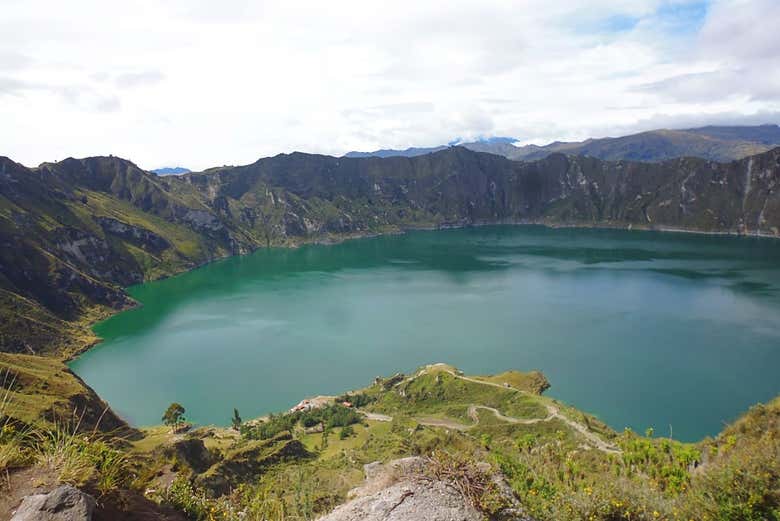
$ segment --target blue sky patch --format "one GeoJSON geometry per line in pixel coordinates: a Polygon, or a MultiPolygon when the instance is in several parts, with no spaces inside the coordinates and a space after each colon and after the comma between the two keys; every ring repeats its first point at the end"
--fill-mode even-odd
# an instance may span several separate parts
{"type": "Polygon", "coordinates": [[[688,34],[697,33],[701,28],[705,19],[709,2],[704,1],[684,4],[678,4],[666,3],[656,12],[655,17],[670,30],[680,34],[688,34]]]}

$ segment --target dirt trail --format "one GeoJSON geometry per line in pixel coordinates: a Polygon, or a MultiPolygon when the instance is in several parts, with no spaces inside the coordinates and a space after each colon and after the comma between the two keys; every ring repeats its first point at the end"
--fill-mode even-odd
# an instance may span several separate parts
{"type": "Polygon", "coordinates": [[[422,425],[445,428],[462,431],[466,431],[474,427],[474,424],[470,425],[465,424],[446,418],[420,417],[422,418],[415,418],[416,422],[422,425]]]}
{"type": "MultiPolygon", "coordinates": [[[[553,404],[545,404],[549,415],[544,418],[517,418],[503,415],[500,411],[494,408],[482,405],[473,404],[468,407],[467,415],[475,422],[470,425],[463,424],[453,420],[441,418],[417,418],[418,423],[423,425],[448,428],[456,430],[465,431],[475,427],[479,422],[478,409],[491,411],[498,419],[510,423],[527,425],[551,421],[555,419],[563,422],[583,436],[590,445],[604,452],[612,454],[621,454],[620,449],[605,441],[582,424],[567,417],[553,404]]],[[[505,390],[510,390],[519,393],[528,394],[527,392],[508,386],[460,375],[448,369],[440,369],[456,378],[474,383],[491,386],[505,390]]],[[[382,421],[391,421],[392,417],[363,412],[368,419],[373,419],[367,415],[384,418],[372,418],[382,421]]],[[[424,369],[414,375],[400,382],[396,386],[409,381],[426,373],[428,369],[424,369]]]]}
{"type": "Polygon", "coordinates": [[[548,416],[544,418],[529,418],[531,419],[511,417],[503,415],[501,412],[494,408],[482,405],[471,405],[468,409],[468,416],[474,420],[475,424],[479,422],[479,416],[476,411],[479,409],[487,410],[491,412],[499,419],[509,423],[529,425],[552,420],[555,416],[548,406],[548,416]]]}
{"type": "MultiPolygon", "coordinates": [[[[557,419],[563,422],[581,434],[590,444],[598,449],[608,453],[617,454],[622,453],[619,449],[613,445],[606,442],[600,437],[589,430],[583,425],[563,415],[557,407],[551,404],[545,404],[548,411],[548,416],[543,419],[521,419],[504,416],[496,409],[484,406],[478,406],[472,405],[469,409],[469,416],[478,420],[478,416],[475,409],[480,408],[492,411],[499,419],[512,423],[531,424],[549,421],[553,419],[557,419]]],[[[460,375],[448,370],[444,370],[448,373],[457,378],[475,383],[497,387],[503,389],[508,389],[516,392],[523,393],[521,390],[491,382],[484,381],[460,375]]]]}
{"type": "Polygon", "coordinates": [[[364,415],[367,420],[379,421],[384,422],[389,422],[393,420],[392,416],[385,415],[383,414],[375,413],[359,410],[358,412],[364,415]]]}

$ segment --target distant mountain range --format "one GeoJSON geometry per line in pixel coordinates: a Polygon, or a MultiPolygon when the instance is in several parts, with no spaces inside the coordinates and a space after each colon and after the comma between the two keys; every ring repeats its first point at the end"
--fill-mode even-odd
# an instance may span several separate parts
{"type": "Polygon", "coordinates": [[[446,149],[451,145],[442,145],[434,147],[411,147],[403,150],[393,149],[382,149],[370,152],[350,151],[342,157],[351,158],[360,158],[377,157],[381,158],[394,157],[414,157],[441,151],[446,149]]]}
{"type": "Polygon", "coordinates": [[[342,157],[355,158],[378,157],[413,157],[441,151],[453,146],[462,146],[471,150],[484,152],[507,156],[502,151],[518,148],[511,145],[518,140],[514,138],[508,137],[488,137],[473,141],[465,142],[459,139],[453,140],[446,145],[442,145],[433,147],[412,147],[404,150],[388,149],[383,149],[369,152],[350,151],[342,157]]]}
{"type": "MultiPolygon", "coordinates": [[[[592,139],[578,142],[554,142],[543,146],[535,145],[515,146],[513,138],[488,138],[472,142],[454,143],[474,151],[496,154],[515,160],[531,161],[544,158],[553,153],[588,156],[606,160],[627,160],[657,162],[680,157],[696,157],[718,161],[734,160],[767,151],[780,144],[780,126],[773,124],[754,126],[715,126],[678,130],[659,129],[621,137],[592,139]]],[[[350,152],[344,157],[391,157],[395,156],[412,157],[440,151],[448,147],[442,146],[401,150],[385,149],[372,152],[350,152]]]]}
{"type": "Polygon", "coordinates": [[[160,176],[173,175],[178,175],[192,172],[188,169],[183,167],[164,167],[162,168],[154,169],[149,171],[160,176]]]}

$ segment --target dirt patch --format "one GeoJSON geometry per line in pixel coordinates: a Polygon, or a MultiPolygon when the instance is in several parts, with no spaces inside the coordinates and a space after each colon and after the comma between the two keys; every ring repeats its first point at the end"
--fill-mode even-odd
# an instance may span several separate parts
{"type": "MultiPolygon", "coordinates": [[[[186,517],[174,510],[163,507],[144,497],[141,493],[130,490],[121,490],[102,497],[94,491],[87,488],[83,490],[94,497],[96,501],[96,507],[93,514],[93,521],[186,521],[186,517]]],[[[60,485],[55,472],[42,467],[34,466],[9,473],[0,477],[0,519],[10,519],[13,513],[20,505],[24,497],[31,495],[49,493],[60,485]]]]}
{"type": "Polygon", "coordinates": [[[37,467],[31,467],[21,470],[13,471],[7,474],[3,472],[0,476],[0,519],[10,519],[24,497],[35,494],[45,494],[50,492],[59,485],[56,474],[48,469],[37,467]]]}

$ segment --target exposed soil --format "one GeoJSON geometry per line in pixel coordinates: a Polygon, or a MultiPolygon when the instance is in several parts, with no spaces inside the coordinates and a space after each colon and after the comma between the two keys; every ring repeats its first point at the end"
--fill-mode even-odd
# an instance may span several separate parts
{"type": "MultiPolygon", "coordinates": [[[[95,497],[97,505],[93,515],[93,521],[187,521],[181,513],[168,508],[161,507],[138,492],[130,490],[121,490],[103,497],[86,487],[84,491],[95,497]]],[[[0,519],[10,519],[21,503],[23,498],[29,495],[49,493],[59,485],[56,474],[51,470],[38,466],[33,466],[22,470],[14,471],[0,477],[0,519]]]]}

